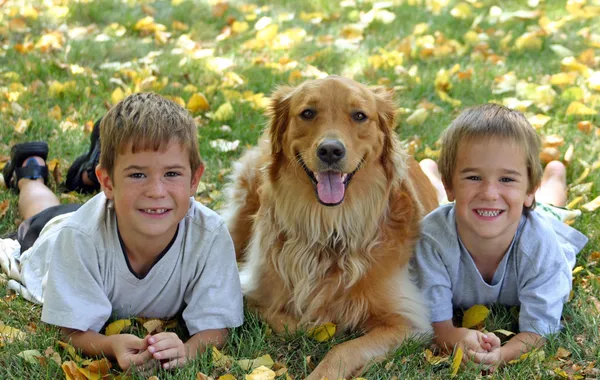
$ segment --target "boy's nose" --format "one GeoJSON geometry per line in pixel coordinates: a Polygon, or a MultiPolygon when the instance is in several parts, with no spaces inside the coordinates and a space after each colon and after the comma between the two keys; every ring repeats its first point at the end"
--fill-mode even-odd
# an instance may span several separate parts
{"type": "Polygon", "coordinates": [[[488,181],[483,184],[484,188],[482,192],[484,199],[491,200],[496,200],[498,197],[498,191],[497,184],[491,181],[488,181]]]}
{"type": "Polygon", "coordinates": [[[163,183],[162,178],[158,178],[160,179],[151,180],[147,187],[146,191],[146,195],[149,197],[161,197],[165,195],[166,191],[165,184],[163,183]]]}

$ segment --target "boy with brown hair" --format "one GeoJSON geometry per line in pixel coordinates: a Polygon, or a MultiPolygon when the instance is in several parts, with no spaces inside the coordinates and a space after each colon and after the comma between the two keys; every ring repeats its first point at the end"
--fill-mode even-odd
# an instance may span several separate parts
{"type": "MultiPolygon", "coordinates": [[[[206,348],[208,344],[222,345],[227,337],[227,328],[240,326],[243,321],[242,298],[233,245],[225,225],[219,215],[192,199],[205,168],[198,153],[196,125],[188,112],[172,102],[152,93],[139,93],[128,97],[110,109],[100,123],[100,161],[94,172],[103,190],[71,214],[61,214],[73,210],[73,205],[58,205],[58,200],[44,182],[47,177],[44,161],[47,156],[47,144],[39,142],[16,145],[11,152],[11,160],[5,173],[9,185],[20,190],[19,208],[26,226],[50,212],[55,217],[47,222],[32,247],[20,256],[22,282],[35,299],[43,302],[42,321],[58,326],[75,347],[92,356],[102,355],[116,359],[123,371],[133,366],[145,371],[160,363],[164,369],[180,366],[206,348]],[[133,316],[167,319],[180,314],[191,337],[184,344],[175,333],[165,332],[143,338],[128,334],[106,336],[99,333],[110,317],[127,318],[133,316]]],[[[80,181],[89,183],[90,177],[81,170],[74,170],[81,176],[80,181]]],[[[27,235],[27,231],[19,231],[21,236],[27,235]]]]}
{"type": "Polygon", "coordinates": [[[559,331],[562,310],[571,289],[571,271],[575,263],[575,256],[586,244],[588,238],[559,220],[561,211],[551,212],[551,217],[543,216],[535,210],[537,200],[559,206],[566,205],[566,178],[564,165],[552,161],[543,172],[539,161],[540,141],[534,129],[521,113],[496,104],[487,104],[466,110],[457,117],[443,135],[439,162],[441,177],[435,163],[429,159],[420,164],[436,188],[444,189],[450,204],[442,205],[423,219],[421,236],[413,260],[413,272],[430,306],[436,342],[443,348],[451,350],[457,345],[465,351],[465,358],[493,367],[501,365],[542,344],[545,336],[559,331]],[[469,308],[475,304],[520,305],[519,332],[503,345],[494,334],[453,326],[453,308],[469,308]]]}

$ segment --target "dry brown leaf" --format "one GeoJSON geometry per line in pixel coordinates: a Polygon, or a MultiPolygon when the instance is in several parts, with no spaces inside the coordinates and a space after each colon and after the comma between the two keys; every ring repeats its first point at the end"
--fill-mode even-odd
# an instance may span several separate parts
{"type": "Polygon", "coordinates": [[[162,320],[158,319],[151,319],[144,323],[143,322],[143,327],[147,330],[148,334],[150,334],[159,333],[164,331],[163,327],[164,323],[162,320]]]}
{"type": "Polygon", "coordinates": [[[6,215],[10,203],[8,199],[3,200],[5,201],[0,202],[0,218],[2,218],[6,215]]]}
{"type": "Polygon", "coordinates": [[[544,136],[543,139],[542,146],[545,147],[558,147],[563,145],[564,143],[564,139],[562,136],[556,135],[547,135],[549,136],[544,136]]]}
{"type": "Polygon", "coordinates": [[[71,361],[67,361],[67,362],[62,363],[61,367],[63,371],[65,374],[67,380],[87,380],[87,379],[83,374],[79,372],[79,368],[75,362],[71,361]]]}
{"type": "Polygon", "coordinates": [[[556,358],[561,359],[568,358],[572,353],[566,349],[562,347],[559,347],[557,351],[555,356],[556,358]]]}
{"type": "Polygon", "coordinates": [[[49,346],[44,352],[45,357],[46,357],[52,360],[58,364],[59,365],[63,364],[62,363],[62,360],[59,354],[55,351],[53,347],[49,346]]]}
{"type": "Polygon", "coordinates": [[[591,122],[586,120],[587,121],[580,121],[577,125],[578,130],[579,130],[587,134],[588,133],[590,133],[594,127],[592,123],[591,122]]]}
{"type": "Polygon", "coordinates": [[[213,378],[204,374],[205,373],[199,372],[196,375],[196,380],[213,380],[213,378]]]}
{"type": "Polygon", "coordinates": [[[560,156],[560,152],[557,148],[553,147],[544,147],[540,153],[539,157],[541,161],[545,164],[546,164],[554,160],[558,160],[560,156]]]}

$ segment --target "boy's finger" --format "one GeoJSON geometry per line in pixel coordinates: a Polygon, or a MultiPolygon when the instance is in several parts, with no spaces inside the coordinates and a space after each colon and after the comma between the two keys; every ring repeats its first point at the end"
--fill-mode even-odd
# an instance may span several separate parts
{"type": "Polygon", "coordinates": [[[162,365],[163,369],[167,369],[179,367],[183,366],[186,362],[187,361],[185,357],[181,358],[179,358],[168,361],[170,362],[165,363],[162,365]]]}
{"type": "Polygon", "coordinates": [[[178,357],[183,356],[183,352],[179,352],[181,351],[176,347],[172,347],[160,351],[156,351],[153,355],[153,358],[156,359],[160,360],[177,358],[178,357]]]}
{"type": "Polygon", "coordinates": [[[152,354],[147,350],[144,351],[138,354],[132,355],[132,359],[131,361],[134,365],[138,366],[147,363],[148,361],[153,359],[152,354]]]}

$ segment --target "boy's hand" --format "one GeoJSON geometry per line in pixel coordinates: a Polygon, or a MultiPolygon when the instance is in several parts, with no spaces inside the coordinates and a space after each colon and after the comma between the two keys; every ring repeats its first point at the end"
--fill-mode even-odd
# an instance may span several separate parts
{"type": "Polygon", "coordinates": [[[482,347],[488,351],[491,351],[501,346],[501,342],[499,338],[493,333],[490,332],[483,335],[482,340],[482,347]]]}
{"type": "MultiPolygon", "coordinates": [[[[459,337],[457,345],[462,348],[464,353],[466,354],[469,352],[485,353],[489,351],[486,347],[491,347],[488,343],[484,343],[484,334],[480,331],[463,328],[458,329],[459,337]]],[[[470,355],[463,355],[463,362],[467,361],[470,355]]]]}
{"type": "Polygon", "coordinates": [[[121,334],[112,336],[111,344],[114,355],[119,365],[124,372],[133,366],[143,371],[150,365],[153,359],[152,354],[147,351],[147,344],[145,339],[142,339],[130,334],[121,334]]]}
{"type": "Polygon", "coordinates": [[[487,365],[489,366],[489,370],[493,372],[496,368],[503,364],[505,360],[504,359],[501,347],[497,346],[488,352],[477,352],[470,350],[467,352],[467,356],[476,363],[487,365]]]}
{"type": "Polygon", "coordinates": [[[163,332],[155,335],[147,336],[145,340],[148,346],[148,350],[154,359],[163,361],[168,359],[168,362],[162,364],[162,368],[167,369],[183,366],[187,362],[186,347],[177,334],[170,332],[163,332]]]}

